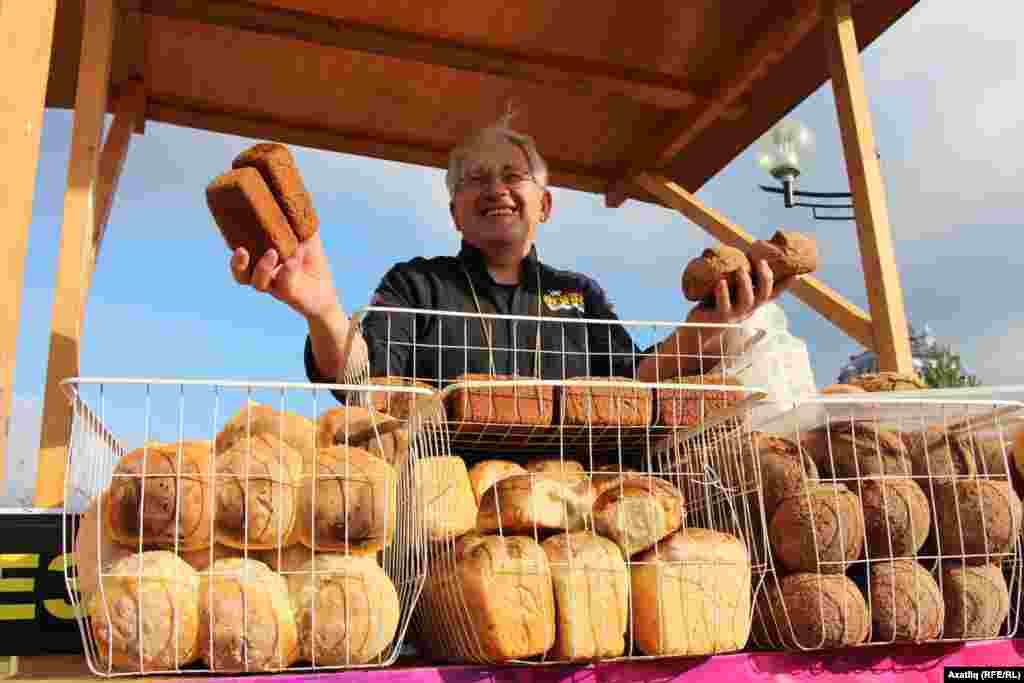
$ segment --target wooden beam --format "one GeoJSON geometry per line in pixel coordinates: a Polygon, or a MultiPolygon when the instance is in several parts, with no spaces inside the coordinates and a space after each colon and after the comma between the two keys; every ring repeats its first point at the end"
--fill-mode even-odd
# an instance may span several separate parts
{"type": "Polygon", "coordinates": [[[913,364],[903,298],[892,239],[883,181],[877,155],[869,106],[865,90],[859,52],[849,0],[822,0],[822,13],[826,20],[826,44],[845,157],[854,207],[863,269],[880,367],[882,371],[913,372],[913,364]]]}
{"type": "MultiPolygon", "coordinates": [[[[470,45],[365,25],[333,17],[326,17],[234,0],[178,0],[174,2],[150,2],[144,11],[155,16],[196,21],[244,31],[259,33],[331,47],[526,82],[580,95],[604,98],[620,97],[665,110],[683,109],[707,99],[675,78],[664,74],[614,68],[609,65],[561,56],[534,56],[478,45],[470,45]]],[[[747,111],[744,103],[737,103],[723,113],[737,119],[747,111]]]]}
{"type": "Polygon", "coordinates": [[[0,56],[6,76],[5,86],[0,89],[0,146],[7,164],[0,182],[0,244],[0,262],[3,272],[0,278],[0,485],[6,482],[7,449],[12,404],[25,265],[36,179],[40,141],[56,11],[56,0],[38,0],[31,2],[0,2],[0,56]]]}
{"type": "MultiPolygon", "coordinates": [[[[434,142],[403,139],[386,139],[362,131],[319,128],[305,123],[281,121],[256,112],[214,109],[202,103],[150,93],[147,100],[147,116],[150,120],[256,139],[265,139],[296,145],[432,167],[443,169],[447,168],[450,145],[440,145],[434,142]]],[[[549,183],[554,186],[562,186],[586,192],[600,192],[607,185],[608,175],[596,173],[591,169],[555,158],[545,157],[549,168],[549,183]]]]}
{"type": "MultiPolygon", "coordinates": [[[[667,178],[649,174],[640,174],[636,180],[637,184],[665,205],[676,210],[724,244],[746,251],[754,239],[751,235],[715,211],[705,206],[694,196],[667,178]]],[[[806,275],[798,278],[788,291],[805,303],[845,333],[868,349],[875,349],[870,317],[866,313],[816,278],[806,275]]]]}
{"type": "Polygon", "coordinates": [[[795,14],[781,17],[764,31],[754,45],[707,100],[698,104],[667,126],[658,126],[645,142],[640,144],[634,157],[629,160],[623,173],[610,184],[605,193],[605,206],[618,208],[625,201],[636,176],[645,171],[662,168],[720,118],[724,112],[749,91],[755,81],[763,77],[767,71],[797,45],[818,25],[820,16],[818,0],[799,0],[795,14]]]}
{"type": "Polygon", "coordinates": [[[96,189],[112,56],[115,13],[114,0],[86,0],[84,8],[82,47],[79,65],[71,146],[51,329],[35,502],[36,507],[56,507],[63,503],[71,407],[60,386],[62,380],[79,374],[79,366],[84,297],[82,292],[88,267],[85,261],[88,242],[94,234],[96,189]]]}
{"type": "Polygon", "coordinates": [[[86,274],[82,290],[83,300],[82,304],[83,318],[87,300],[120,177],[127,154],[132,133],[142,131],[145,118],[146,94],[142,80],[132,80],[122,88],[114,103],[114,119],[107,133],[100,158],[96,191],[96,213],[91,240],[87,241],[84,259],[86,274]]]}

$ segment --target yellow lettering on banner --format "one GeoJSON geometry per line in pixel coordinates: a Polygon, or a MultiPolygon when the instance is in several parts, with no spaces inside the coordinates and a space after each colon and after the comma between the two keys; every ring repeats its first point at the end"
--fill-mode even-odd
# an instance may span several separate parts
{"type": "MultiPolygon", "coordinates": [[[[70,620],[75,618],[77,612],[76,607],[72,605],[64,598],[46,599],[43,604],[46,611],[56,618],[70,620]]],[[[64,573],[67,567],[67,555],[63,554],[54,558],[48,568],[49,570],[64,573]]],[[[69,590],[77,591],[77,579],[71,577],[68,581],[68,586],[69,590]]]]}
{"type": "MultiPolygon", "coordinates": [[[[39,567],[39,554],[34,554],[20,553],[16,554],[0,554],[0,578],[4,569],[34,569],[39,567]]],[[[0,620],[6,621],[15,620],[34,620],[36,604],[30,603],[0,605],[0,620]]],[[[0,581],[0,593],[15,592],[33,592],[35,584],[33,578],[15,577],[2,577],[0,581]]]]}
{"type": "Polygon", "coordinates": [[[36,604],[17,604],[15,605],[0,605],[0,621],[30,621],[35,620],[36,614],[36,604]]]}

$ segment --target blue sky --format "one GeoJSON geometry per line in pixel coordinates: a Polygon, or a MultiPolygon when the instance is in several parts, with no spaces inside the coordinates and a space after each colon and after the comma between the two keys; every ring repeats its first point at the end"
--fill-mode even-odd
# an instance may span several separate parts
{"type": "MultiPolygon", "coordinates": [[[[952,0],[925,0],[864,53],[865,74],[888,193],[896,252],[908,311],[914,325],[930,324],[940,340],[952,344],[986,384],[1024,383],[1024,310],[1018,298],[1020,269],[1024,265],[1023,198],[1018,181],[1024,134],[1019,106],[1024,50],[1016,32],[1024,13],[1014,2],[986,3],[985,12],[952,0]]],[[[301,354],[305,323],[277,301],[235,285],[228,271],[228,252],[205,205],[203,189],[241,150],[258,141],[148,122],[145,135],[133,138],[88,304],[82,359],[83,376],[304,380],[301,354]]],[[[365,304],[378,280],[392,263],[419,255],[451,254],[458,248],[441,171],[292,146],[321,218],[323,236],[346,310],[365,304]]],[[[600,197],[555,188],[553,219],[543,227],[537,248],[547,262],[595,275],[609,293],[622,318],[681,321],[689,308],[679,291],[679,276],[687,261],[714,241],[679,214],[631,201],[618,210],[606,209],[600,197]]],[[[72,119],[69,111],[52,110],[45,115],[18,346],[10,462],[19,472],[11,477],[7,500],[22,498],[33,480],[72,119]]],[[[819,241],[822,279],[862,307],[868,309],[853,222],[815,222],[803,209],[783,209],[779,198],[755,189],[768,178],[757,167],[750,148],[697,193],[701,199],[755,235],[766,239],[778,228],[811,232],[819,241]]],[[[831,89],[827,84],[792,113],[815,131],[818,151],[801,187],[813,190],[844,190],[847,184],[831,89]]],[[[819,387],[832,382],[846,358],[862,349],[789,295],[782,300],[793,333],[807,342],[819,387]]]]}

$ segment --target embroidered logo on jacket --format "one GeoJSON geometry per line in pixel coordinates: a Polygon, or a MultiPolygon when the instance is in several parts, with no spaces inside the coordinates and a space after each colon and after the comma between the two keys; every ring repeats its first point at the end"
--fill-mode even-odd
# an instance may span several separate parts
{"type": "Polygon", "coordinates": [[[544,302],[549,310],[556,311],[574,309],[582,313],[584,312],[584,300],[582,294],[578,292],[563,292],[560,290],[554,290],[546,293],[543,297],[544,302]]]}

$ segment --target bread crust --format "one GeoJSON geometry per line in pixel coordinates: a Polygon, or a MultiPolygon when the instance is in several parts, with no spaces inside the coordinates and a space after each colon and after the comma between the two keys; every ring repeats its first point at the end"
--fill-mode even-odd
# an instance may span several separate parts
{"type": "Polygon", "coordinates": [[[481,499],[486,491],[499,481],[510,476],[528,474],[528,471],[518,464],[510,461],[498,459],[491,459],[478,462],[469,470],[469,476],[478,506],[481,499]]]}
{"type": "Polygon", "coordinates": [[[766,260],[776,282],[788,277],[813,273],[818,268],[818,255],[816,242],[813,237],[796,232],[779,230],[768,241],[760,240],[753,242],[748,253],[750,261],[754,263],[760,260],[766,260]]]}
{"type": "Polygon", "coordinates": [[[255,559],[229,558],[216,561],[208,571],[202,574],[199,592],[200,620],[199,646],[203,661],[211,670],[226,672],[278,671],[289,667],[298,660],[298,633],[285,579],[255,559]]]}
{"type": "Polygon", "coordinates": [[[276,250],[281,261],[291,258],[298,248],[298,242],[285,215],[257,169],[245,167],[229,171],[215,178],[206,188],[206,199],[208,207],[225,241],[231,249],[245,248],[250,255],[250,274],[259,259],[270,249],[276,250]]]}
{"type": "Polygon", "coordinates": [[[346,551],[358,554],[373,554],[390,545],[394,537],[396,526],[397,474],[392,466],[362,449],[350,446],[335,446],[319,450],[315,462],[307,462],[298,507],[298,538],[303,545],[321,551],[346,551]]]}
{"type": "Polygon", "coordinates": [[[194,442],[157,445],[140,448],[127,454],[115,466],[111,484],[103,499],[104,522],[116,542],[136,548],[187,551],[209,548],[213,540],[211,532],[214,505],[212,476],[210,470],[211,454],[207,448],[194,442]]]}
{"type": "Polygon", "coordinates": [[[360,665],[374,662],[384,655],[397,632],[401,610],[398,595],[393,583],[372,557],[334,554],[320,554],[298,567],[290,584],[299,635],[299,650],[301,659],[320,666],[360,665]]]}
{"type": "Polygon", "coordinates": [[[319,227],[319,219],[292,154],[286,146],[275,143],[259,143],[242,152],[232,162],[232,169],[252,168],[258,172],[272,193],[289,226],[299,242],[307,240],[317,232],[319,227]]]}
{"type": "Polygon", "coordinates": [[[649,655],[695,656],[740,650],[746,643],[750,632],[751,576],[749,555],[742,542],[732,535],[702,528],[684,528],[672,534],[635,558],[630,570],[634,635],[641,651],[649,655]]]}
{"type": "Polygon", "coordinates": [[[687,300],[713,303],[714,290],[719,280],[726,277],[732,294],[736,290],[738,272],[751,273],[751,267],[747,255],[739,249],[725,245],[719,245],[705,250],[700,256],[693,259],[688,263],[683,273],[681,282],[684,295],[687,300]]]}
{"type": "Polygon", "coordinates": [[[685,520],[685,505],[683,493],[677,488],[663,479],[642,475],[625,475],[612,482],[603,482],[604,489],[593,505],[594,527],[597,533],[615,542],[627,557],[646,550],[681,527],[685,520]]]}
{"type": "Polygon", "coordinates": [[[85,603],[90,628],[95,641],[99,669],[123,672],[169,672],[192,663],[199,657],[200,614],[199,609],[199,576],[189,565],[170,551],[147,551],[129,555],[110,565],[108,574],[102,577],[103,590],[96,590],[85,603]]]}

